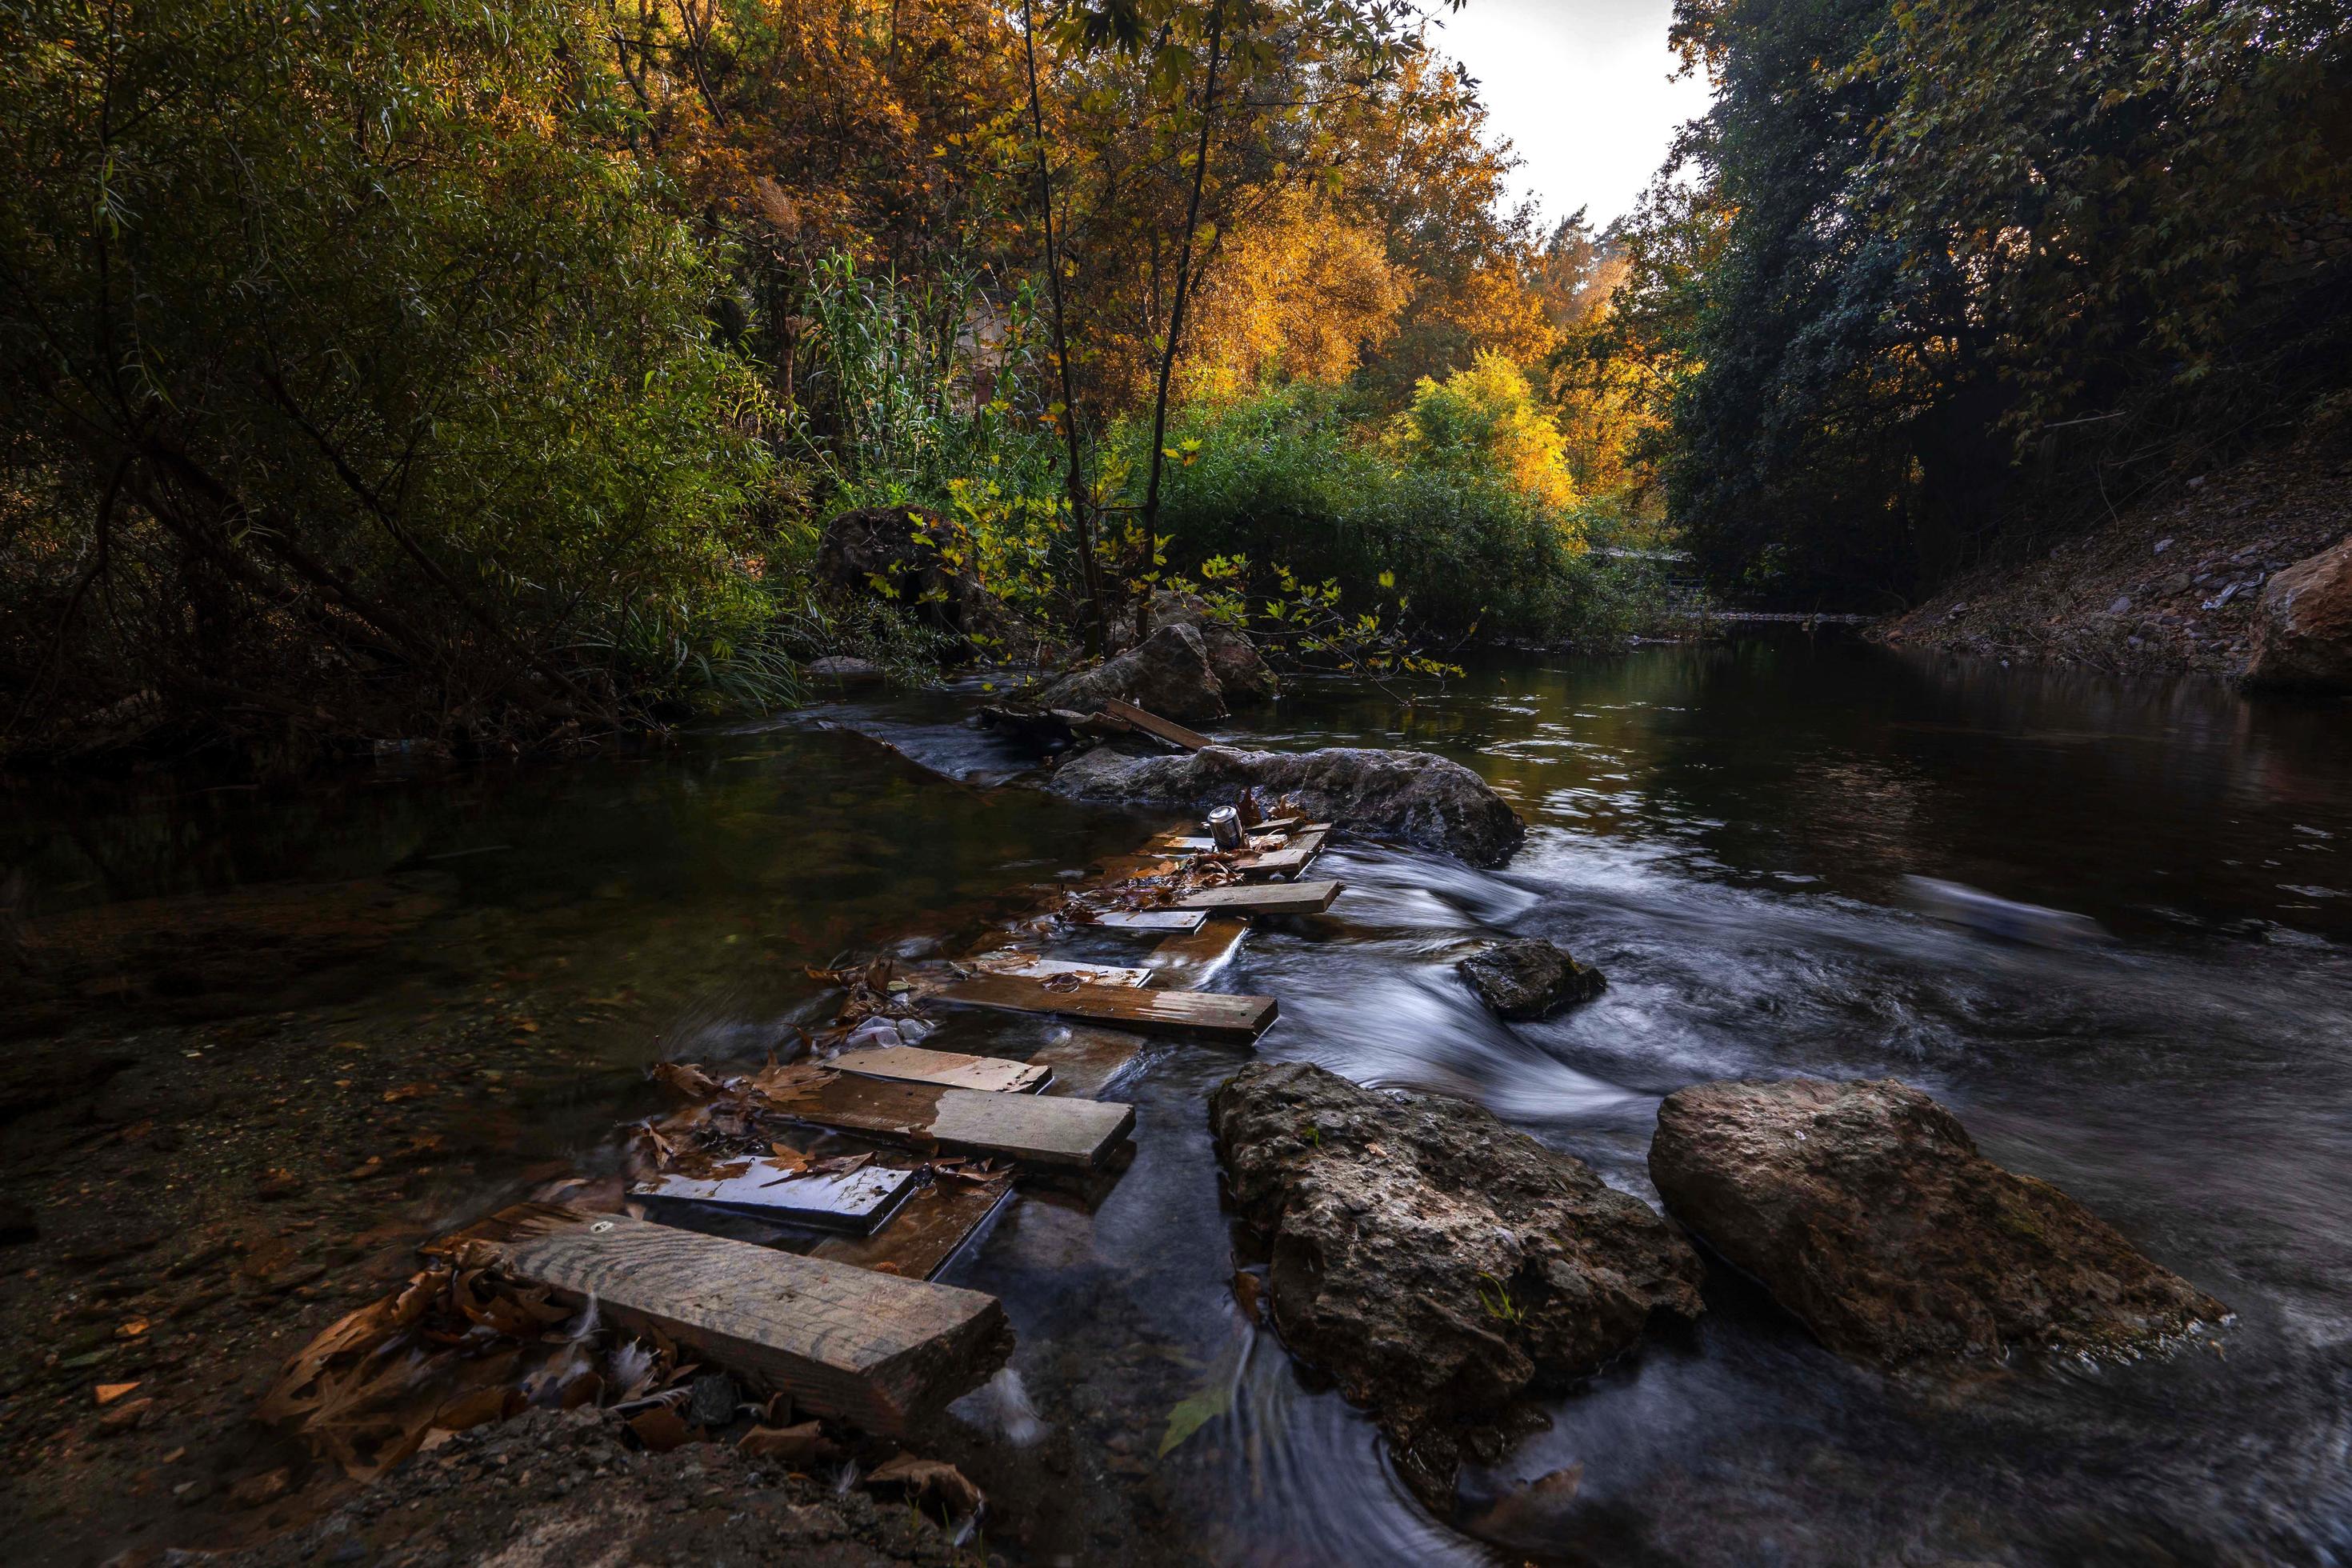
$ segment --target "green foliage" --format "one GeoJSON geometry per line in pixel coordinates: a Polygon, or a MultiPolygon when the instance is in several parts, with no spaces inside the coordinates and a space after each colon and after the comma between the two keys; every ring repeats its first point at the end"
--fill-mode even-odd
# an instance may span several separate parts
{"type": "Polygon", "coordinates": [[[757,382],[708,341],[706,313],[719,277],[686,227],[666,216],[644,168],[604,150],[622,121],[590,14],[552,0],[265,8],[235,0],[163,0],[134,14],[79,0],[14,0],[0,8],[0,41],[19,74],[0,132],[0,407],[15,476],[0,521],[0,582],[22,636],[0,647],[11,675],[67,710],[145,689],[237,723],[480,737],[623,723],[698,687],[782,694],[776,666],[750,656],[760,631],[756,563],[788,545],[767,521],[788,499],[761,437],[771,419],[757,382]]]}
{"type": "Polygon", "coordinates": [[[1664,184],[1633,234],[1624,321],[1672,370],[1672,432],[1664,469],[1673,513],[1717,583],[1760,595],[1900,599],[1950,573],[2019,512],[2105,511],[2275,406],[2341,380],[2352,324],[2345,258],[2324,244],[2352,217],[2352,16],[2336,4],[2171,0],[2119,8],[2075,0],[1819,0],[1790,5],[1681,0],[1676,37],[1717,87],[1715,108],[1676,150],[1690,182],[1664,184]]]}
{"type": "Polygon", "coordinates": [[[1580,547],[1586,536],[1607,537],[1613,521],[1599,508],[1560,509],[1528,492],[1497,463],[1472,460],[1470,449],[1448,446],[1441,458],[1423,463],[1380,440],[1328,390],[1297,384],[1236,400],[1188,405],[1171,421],[1174,435],[1194,456],[1171,470],[1163,511],[1164,553],[1176,572],[1195,579],[1218,557],[1283,563],[1298,584],[1332,584],[1349,605],[1394,603],[1396,584],[1409,595],[1389,625],[1409,623],[1428,637],[1454,640],[1479,634],[1549,641],[1603,641],[1621,637],[1647,614],[1650,590],[1637,566],[1594,556],[1580,547]]]}

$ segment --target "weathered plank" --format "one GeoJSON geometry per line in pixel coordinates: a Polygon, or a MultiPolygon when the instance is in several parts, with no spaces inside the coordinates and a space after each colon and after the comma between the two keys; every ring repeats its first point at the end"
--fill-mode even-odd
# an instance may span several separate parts
{"type": "Polygon", "coordinates": [[[1092,925],[1109,931],[1124,933],[1150,934],[1198,931],[1207,919],[1204,913],[1192,910],[1165,909],[1144,910],[1095,911],[1092,925]]]}
{"type": "Polygon", "coordinates": [[[1175,909],[1250,913],[1314,913],[1328,909],[1341,889],[1340,882],[1328,880],[1313,882],[1237,886],[1202,889],[1176,900],[1175,909]]]}
{"type": "Polygon", "coordinates": [[[1189,751],[1198,751],[1214,743],[1209,738],[1123,700],[1112,698],[1104,700],[1099,706],[1103,713],[1165,742],[1189,751]]]}
{"type": "Polygon", "coordinates": [[[1009,1172],[978,1184],[944,1177],[914,1193],[887,1227],[869,1237],[830,1237],[811,1251],[811,1257],[914,1279],[934,1278],[1009,1196],[1013,1184],[1009,1172]]]}
{"type": "MultiPolygon", "coordinates": [[[[763,1071],[754,1079],[766,1100],[783,1115],[822,1125],[918,1145],[973,1151],[1056,1165],[1091,1166],[1127,1132],[1134,1121],[1133,1107],[1120,1103],[994,1092],[833,1074],[797,1066],[763,1071]]],[[[992,981],[1000,984],[1026,985],[1033,982],[992,981]]]]}
{"type": "Polygon", "coordinates": [[[845,1174],[802,1172],[765,1157],[735,1163],[746,1166],[738,1174],[694,1177],[672,1171],[632,1187],[631,1195],[656,1206],[688,1204],[703,1205],[784,1221],[867,1234],[881,1226],[899,1206],[914,1185],[913,1173],[869,1164],[845,1174]]]}
{"type": "Polygon", "coordinates": [[[1321,850],[1331,831],[1331,824],[1320,824],[1303,829],[1282,847],[1235,859],[1234,869],[1248,877],[1290,876],[1300,872],[1321,850]]]}
{"type": "Polygon", "coordinates": [[[984,976],[951,984],[929,994],[928,1000],[1029,1013],[1049,1014],[1110,1024],[1139,1032],[1197,1034],[1251,1042],[1275,1021],[1278,1009],[1273,998],[1160,989],[1078,985],[1071,989],[1055,989],[1043,983],[1002,976],[984,976]]]}
{"type": "Polygon", "coordinates": [[[1195,987],[1228,962],[1245,937],[1249,928],[1246,917],[1235,915],[1213,916],[1196,931],[1173,935],[1158,943],[1146,961],[1162,986],[1195,987]]]}
{"type": "Polygon", "coordinates": [[[1013,1336],[1000,1302],[991,1296],[611,1215],[593,1215],[543,1204],[512,1207],[461,1233],[467,1243],[488,1249],[504,1273],[550,1288],[565,1301],[594,1300],[604,1317],[632,1330],[652,1330],[759,1386],[790,1392],[796,1406],[886,1436],[899,1436],[991,1375],[1009,1359],[1013,1336]]]}
{"type": "Polygon", "coordinates": [[[1055,1076],[1047,1094],[1093,1097],[1102,1093],[1132,1067],[1148,1043],[1141,1036],[1077,1023],[1056,1029],[1047,1042],[1033,1054],[1033,1061],[1051,1066],[1055,1076]]]}
{"type": "Polygon", "coordinates": [[[843,1052],[824,1063],[840,1071],[869,1078],[919,1082],[992,1092],[1030,1093],[1039,1091],[1053,1075],[1049,1068],[1003,1058],[900,1047],[843,1052]]]}
{"type": "Polygon", "coordinates": [[[1014,951],[981,954],[966,962],[972,967],[990,973],[1033,979],[1043,979],[1064,974],[1075,975],[1086,983],[1113,985],[1141,985],[1150,981],[1151,973],[1144,969],[1081,962],[1046,959],[1014,951]]]}

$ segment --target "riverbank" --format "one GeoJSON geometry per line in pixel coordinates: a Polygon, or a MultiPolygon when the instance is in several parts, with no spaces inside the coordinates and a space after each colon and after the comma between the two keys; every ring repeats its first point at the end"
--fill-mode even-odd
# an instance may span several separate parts
{"type": "Polygon", "coordinates": [[[2005,659],[2083,664],[2115,672],[2193,672],[2235,678],[2250,656],[2262,587],[2271,575],[2330,546],[2352,529],[2344,497],[2352,483],[2352,456],[2292,448],[2253,457],[2208,476],[2193,478],[2033,558],[1998,561],[1962,574],[1921,605],[1872,628],[1868,635],[1892,647],[1946,650],[2005,659]]]}

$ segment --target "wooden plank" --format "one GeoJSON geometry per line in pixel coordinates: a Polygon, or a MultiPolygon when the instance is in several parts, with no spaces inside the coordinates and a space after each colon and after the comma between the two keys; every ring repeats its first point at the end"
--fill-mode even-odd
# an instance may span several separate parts
{"type": "Polygon", "coordinates": [[[1205,922],[1206,915],[1199,911],[1178,910],[1150,910],[1096,911],[1090,925],[1122,933],[1150,934],[1197,931],[1205,922]]]}
{"type": "Polygon", "coordinates": [[[1199,931],[1170,936],[1156,946],[1146,961],[1163,987],[1195,987],[1228,962],[1245,937],[1249,928],[1246,916],[1221,915],[1210,918],[1199,931]]]}
{"type": "Polygon", "coordinates": [[[1147,969],[1042,958],[1014,950],[980,954],[967,961],[970,966],[990,973],[1033,979],[1043,979],[1064,974],[1075,975],[1086,983],[1113,985],[1142,985],[1153,978],[1147,969]]]}
{"type": "Polygon", "coordinates": [[[1163,741],[1186,750],[1197,752],[1214,743],[1207,737],[1122,700],[1112,698],[1104,700],[1099,705],[1101,712],[1163,741]]]}
{"type": "Polygon", "coordinates": [[[797,1406],[885,1436],[901,1436],[992,1374],[1009,1358],[1013,1336],[1001,1304],[991,1296],[611,1215],[528,1204],[503,1211],[461,1234],[468,1252],[485,1248],[503,1273],[550,1288],[565,1302],[594,1301],[605,1318],[637,1332],[651,1330],[761,1388],[789,1392],[797,1406]]]}
{"type": "Polygon", "coordinates": [[[1055,989],[1043,983],[1000,976],[985,976],[957,983],[929,994],[927,1000],[1065,1016],[1111,1024],[1138,1032],[1197,1034],[1245,1042],[1253,1041],[1275,1021],[1278,1009],[1273,998],[1175,990],[1080,985],[1067,990],[1055,989]]]}
{"type": "Polygon", "coordinates": [[[1190,910],[1255,913],[1314,913],[1328,909],[1341,889],[1340,882],[1326,881],[1234,886],[1199,890],[1176,900],[1174,909],[1190,910]]]}
{"type": "Polygon", "coordinates": [[[811,1257],[914,1279],[934,1279],[980,1227],[1005,1203],[1013,1184],[1008,1172],[982,1184],[944,1177],[915,1192],[887,1227],[869,1237],[830,1237],[811,1251],[811,1257]]]}
{"type": "Polygon", "coordinates": [[[845,1174],[799,1172],[774,1160],[757,1158],[732,1163],[747,1167],[731,1175],[691,1176],[671,1171],[631,1188],[631,1195],[656,1206],[694,1204],[826,1228],[869,1234],[889,1219],[915,1185],[913,1173],[868,1164],[845,1174]]]}
{"type": "MultiPolygon", "coordinates": [[[[929,1148],[947,1147],[1058,1165],[1091,1166],[1129,1131],[1134,1119],[1133,1107],[1120,1103],[986,1091],[840,1075],[797,1064],[765,1070],[752,1079],[766,1103],[782,1114],[802,1121],[929,1148]]],[[[992,984],[1029,985],[1034,983],[991,980],[992,984]]]]}
{"type": "Polygon", "coordinates": [[[1093,1097],[1104,1092],[1133,1066],[1148,1042],[1139,1035],[1079,1024],[1055,1030],[1055,1036],[1032,1055],[1034,1060],[1052,1067],[1055,1077],[1048,1093],[1093,1097]]]}
{"type": "Polygon", "coordinates": [[[1321,850],[1331,830],[1331,825],[1324,824],[1306,828],[1282,848],[1242,858],[1234,862],[1234,868],[1245,876],[1290,876],[1300,872],[1321,850]]]}
{"type": "Polygon", "coordinates": [[[1029,1093],[1040,1090],[1052,1077],[1051,1068],[1003,1058],[901,1047],[843,1052],[824,1064],[840,1071],[869,1078],[919,1082],[991,1092],[1029,1093]]]}

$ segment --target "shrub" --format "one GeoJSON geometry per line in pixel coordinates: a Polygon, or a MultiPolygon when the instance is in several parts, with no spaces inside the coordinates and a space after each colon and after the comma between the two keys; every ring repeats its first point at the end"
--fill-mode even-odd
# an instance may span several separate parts
{"type": "MultiPolygon", "coordinates": [[[[1167,566],[1173,573],[1198,577],[1212,558],[1236,556],[1286,567],[1306,582],[1336,581],[1349,605],[1372,605],[1395,596],[1381,583],[1386,574],[1402,592],[1406,616],[1431,639],[1461,640],[1475,634],[1556,642],[1620,637],[1643,616],[1654,589],[1640,564],[1594,557],[1581,547],[1587,535],[1604,536],[1614,524],[1605,507],[1562,508],[1529,492],[1493,461],[1475,460],[1476,442],[1446,438],[1434,452],[1414,450],[1414,442],[1383,442],[1328,389],[1295,385],[1229,401],[1196,403],[1180,409],[1171,421],[1171,448],[1178,453],[1160,514],[1167,566]]],[[[1446,416],[1458,412],[1460,400],[1446,394],[1446,416]]]]}

